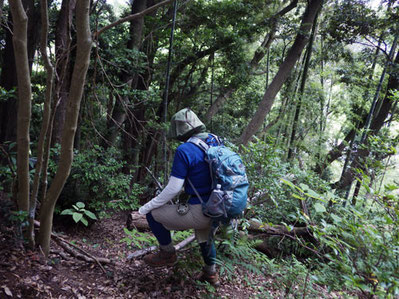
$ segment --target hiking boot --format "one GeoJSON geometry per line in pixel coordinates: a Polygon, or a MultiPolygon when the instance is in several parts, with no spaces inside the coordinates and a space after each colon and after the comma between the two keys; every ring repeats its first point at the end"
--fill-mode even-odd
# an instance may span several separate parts
{"type": "Polygon", "coordinates": [[[157,253],[150,254],[144,257],[144,262],[148,265],[153,267],[172,266],[176,264],[177,260],[177,256],[175,251],[171,252],[168,252],[163,250],[159,250],[159,252],[157,253]]]}
{"type": "Polygon", "coordinates": [[[215,287],[219,287],[220,285],[219,276],[217,272],[210,273],[206,271],[202,271],[202,273],[200,273],[196,279],[202,282],[207,282],[209,283],[215,287]]]}

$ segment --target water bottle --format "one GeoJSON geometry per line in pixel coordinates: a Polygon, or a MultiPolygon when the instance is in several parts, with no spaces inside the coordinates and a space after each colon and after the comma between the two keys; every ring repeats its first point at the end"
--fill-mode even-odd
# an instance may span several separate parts
{"type": "Polygon", "coordinates": [[[226,214],[224,204],[223,197],[224,199],[224,192],[225,191],[221,190],[221,185],[217,184],[215,189],[212,191],[207,203],[206,203],[205,207],[204,214],[209,216],[212,217],[218,217],[222,216],[226,214]]]}

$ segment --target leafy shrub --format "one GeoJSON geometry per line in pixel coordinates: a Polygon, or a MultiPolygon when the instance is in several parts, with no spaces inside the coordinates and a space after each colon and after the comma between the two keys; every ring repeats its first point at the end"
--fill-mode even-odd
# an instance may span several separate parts
{"type": "MultiPolygon", "coordinates": [[[[389,296],[395,296],[399,295],[399,263],[397,253],[399,249],[398,221],[397,218],[399,216],[397,211],[392,211],[395,215],[396,221],[384,211],[373,208],[363,210],[356,207],[351,206],[345,209],[336,210],[335,214],[331,214],[332,223],[325,221],[318,227],[315,235],[318,239],[325,247],[326,257],[331,261],[327,264],[334,276],[333,285],[339,284],[347,287],[360,289],[366,295],[389,296]]],[[[328,284],[332,284],[327,277],[328,284]]]]}
{"type": "MultiPolygon", "coordinates": [[[[119,153],[113,148],[105,150],[99,146],[95,146],[91,149],[81,151],[76,153],[74,159],[71,170],[71,174],[68,179],[59,200],[59,209],[69,208],[78,201],[85,203],[88,209],[94,211],[100,216],[104,216],[107,210],[111,209],[120,210],[127,210],[136,209],[138,205],[138,197],[142,191],[142,187],[136,184],[131,185],[132,175],[127,175],[121,172],[125,162],[119,157],[119,153]]],[[[54,160],[50,169],[55,170],[54,160]]],[[[55,150],[56,155],[59,150],[55,150]]]]}
{"type": "Polygon", "coordinates": [[[249,193],[250,202],[248,207],[250,212],[248,216],[257,218],[264,222],[270,222],[276,224],[286,223],[290,224],[302,222],[297,216],[302,200],[311,207],[313,203],[311,197],[301,198],[293,198],[291,186],[282,182],[293,180],[296,185],[300,185],[304,188],[317,190],[317,192],[326,193],[330,191],[327,183],[310,172],[307,172],[291,166],[283,160],[283,156],[282,151],[275,147],[272,138],[266,141],[258,140],[254,143],[250,143],[247,147],[243,149],[243,159],[246,166],[248,176],[251,187],[249,193]]]}
{"type": "Polygon", "coordinates": [[[71,209],[66,209],[61,212],[61,215],[71,215],[76,224],[80,222],[84,224],[86,227],[88,224],[88,220],[85,218],[88,217],[93,220],[97,220],[97,217],[92,212],[85,209],[85,204],[81,202],[77,202],[77,203],[73,205],[71,209]]]}
{"type": "Polygon", "coordinates": [[[305,196],[310,197],[315,201],[311,212],[313,216],[311,220],[307,215],[297,213],[297,217],[304,221],[313,232],[313,236],[317,239],[318,244],[306,244],[317,252],[319,257],[319,269],[315,271],[315,281],[328,285],[333,289],[339,289],[346,288],[359,290],[369,297],[374,295],[391,297],[399,295],[399,262],[397,254],[399,250],[399,233],[398,229],[399,219],[398,198],[389,192],[398,186],[390,186],[384,194],[373,194],[372,200],[359,199],[356,206],[343,206],[344,200],[339,198],[322,196],[309,188],[305,190],[286,181],[294,191],[292,196],[305,200],[305,196]]]}

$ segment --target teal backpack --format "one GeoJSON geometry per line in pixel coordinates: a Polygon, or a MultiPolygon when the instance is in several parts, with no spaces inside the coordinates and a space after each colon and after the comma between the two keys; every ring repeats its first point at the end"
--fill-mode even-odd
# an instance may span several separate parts
{"type": "Polygon", "coordinates": [[[232,219],[242,216],[247,204],[247,192],[249,185],[244,165],[239,155],[224,145],[216,135],[208,134],[208,138],[204,140],[194,136],[187,140],[196,145],[205,152],[205,160],[209,163],[212,180],[212,192],[207,202],[203,202],[200,196],[189,179],[188,181],[202,203],[203,213],[218,222],[227,223],[232,219]]]}

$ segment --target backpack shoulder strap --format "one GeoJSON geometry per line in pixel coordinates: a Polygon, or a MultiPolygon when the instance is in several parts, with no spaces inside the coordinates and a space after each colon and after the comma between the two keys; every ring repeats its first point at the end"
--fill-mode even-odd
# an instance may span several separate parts
{"type": "Polygon", "coordinates": [[[200,148],[205,152],[209,149],[210,146],[204,141],[201,139],[197,137],[194,136],[190,138],[186,141],[192,143],[196,145],[200,148]]]}
{"type": "Polygon", "coordinates": [[[214,134],[208,133],[208,137],[205,139],[204,137],[204,139],[197,136],[193,136],[186,141],[197,145],[199,147],[204,151],[206,152],[211,146],[223,146],[224,144],[223,140],[221,138],[214,134]]]}

